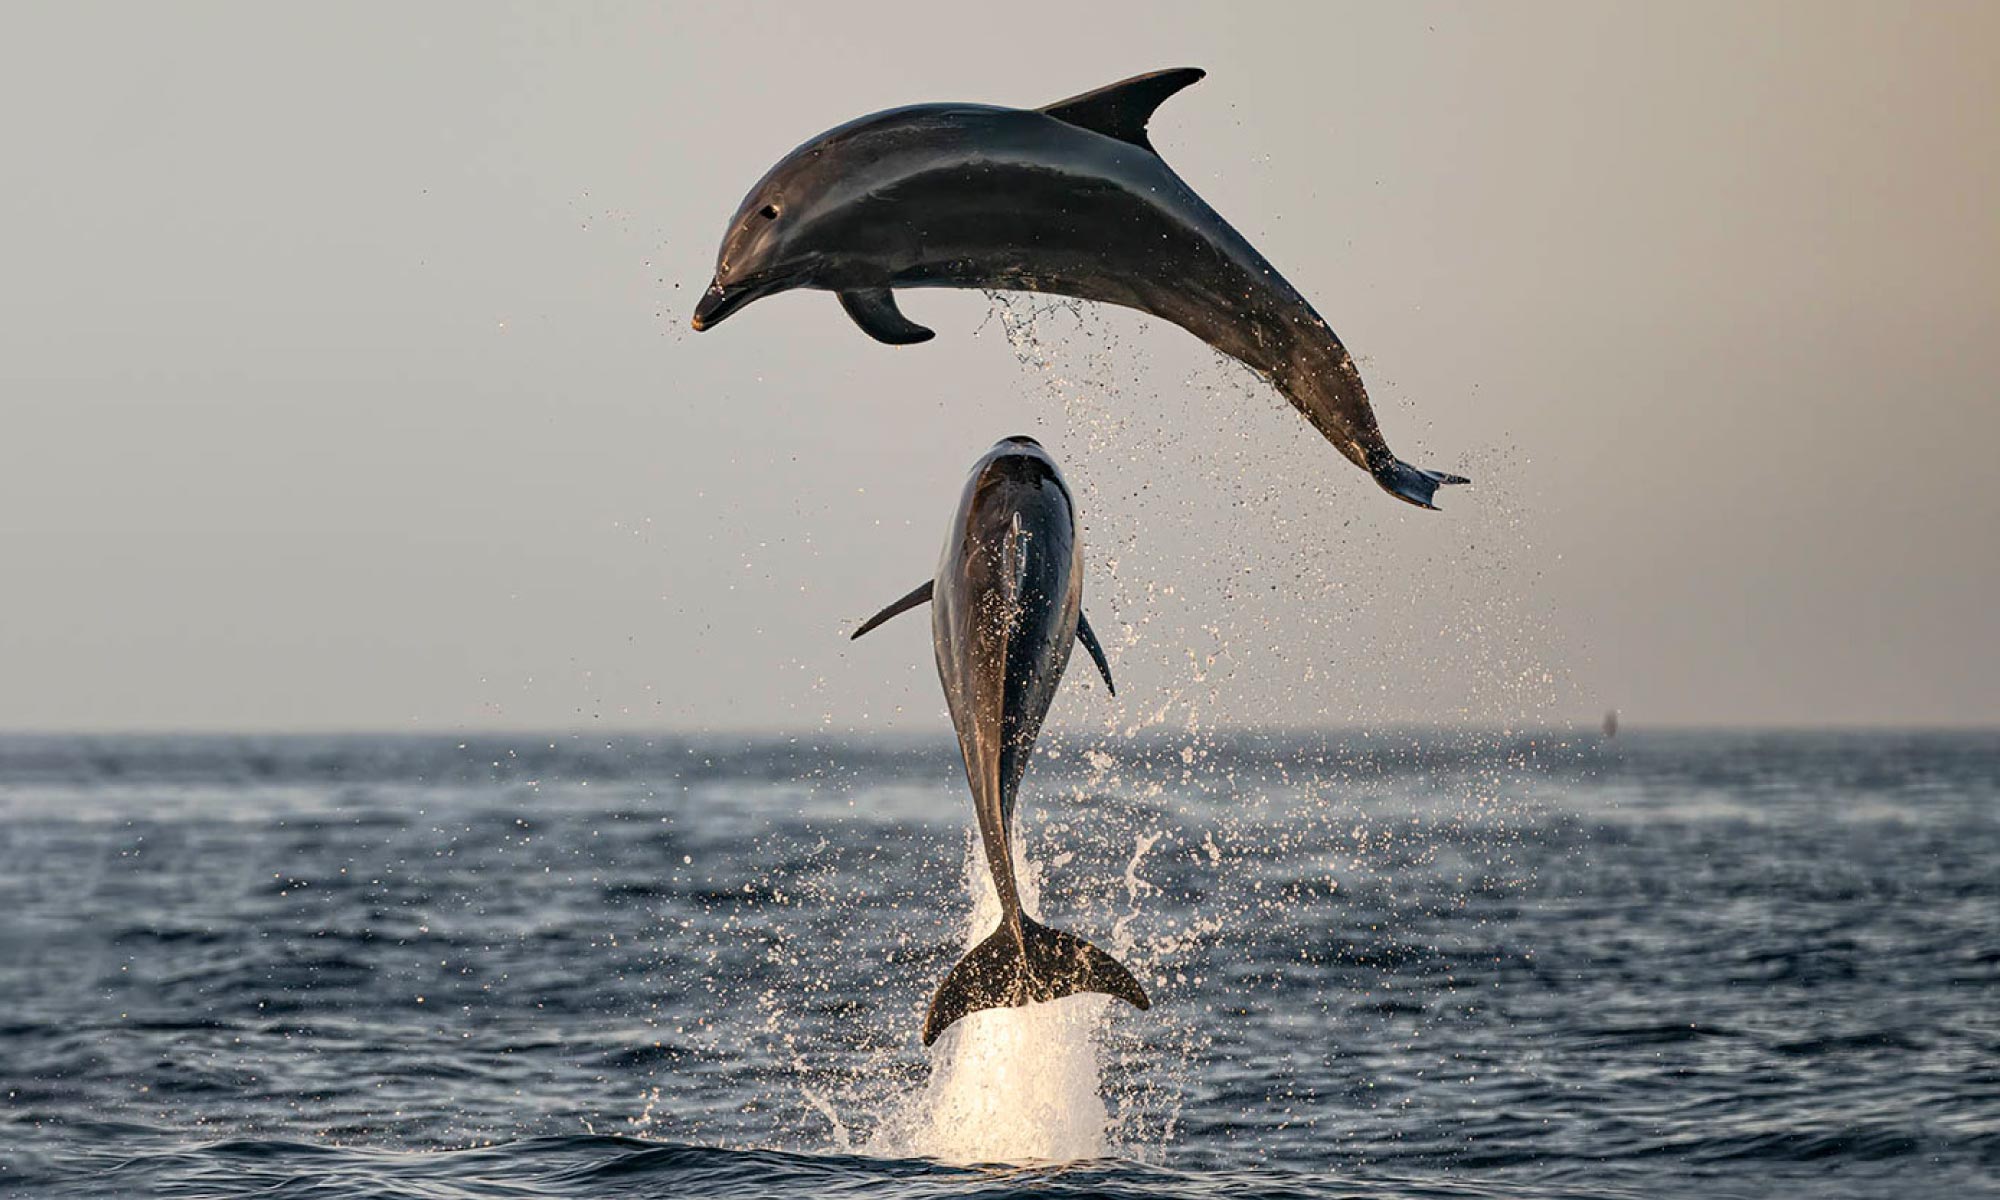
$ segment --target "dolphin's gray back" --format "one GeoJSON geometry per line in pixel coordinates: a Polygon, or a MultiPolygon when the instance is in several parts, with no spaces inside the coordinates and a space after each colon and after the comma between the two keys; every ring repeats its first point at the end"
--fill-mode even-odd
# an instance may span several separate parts
{"type": "Polygon", "coordinates": [[[1080,612],[1081,569],[1070,496],[1051,464],[1038,450],[1032,453],[995,453],[976,468],[962,498],[937,571],[933,605],[933,632],[938,670],[962,751],[982,830],[1007,838],[1019,782],[1070,655],[1080,612]]]}
{"type": "MultiPolygon", "coordinates": [[[[960,104],[932,104],[892,110],[832,131],[795,168],[806,191],[819,186],[821,222],[805,238],[868,251],[869,283],[885,282],[876,271],[886,265],[890,286],[998,287],[1049,292],[1135,307],[1191,327],[1210,342],[1230,337],[1220,316],[1272,327],[1223,349],[1242,357],[1311,309],[1293,287],[1154,152],[1029,110],[960,104]],[[1106,270],[1107,255],[1122,251],[1144,254],[1149,268],[1140,272],[1106,270]],[[994,256],[996,245],[1019,249],[1012,261],[994,256]],[[867,163],[864,170],[844,171],[847,160],[867,163]]],[[[843,286],[836,274],[824,286],[843,286]]]]}

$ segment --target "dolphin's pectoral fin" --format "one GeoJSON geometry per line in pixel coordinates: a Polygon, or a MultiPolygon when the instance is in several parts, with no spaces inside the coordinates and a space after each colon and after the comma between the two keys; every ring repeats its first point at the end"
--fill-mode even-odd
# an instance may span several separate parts
{"type": "Polygon", "coordinates": [[[898,615],[932,600],[934,581],[927,581],[870,618],[852,634],[850,640],[855,640],[898,615]]]}
{"type": "Polygon", "coordinates": [[[892,290],[885,288],[840,291],[839,299],[846,312],[862,330],[877,340],[890,345],[906,345],[924,342],[934,337],[934,331],[909,320],[898,309],[892,290]]]}
{"type": "Polygon", "coordinates": [[[1129,79],[1043,107],[1040,112],[1070,124],[1123,141],[1149,151],[1153,150],[1146,135],[1147,123],[1157,107],[1172,95],[1203,78],[1206,72],[1197,68],[1180,68],[1159,71],[1129,79]]]}
{"type": "Polygon", "coordinates": [[[1111,695],[1116,696],[1115,686],[1105,654],[1086,617],[1080,611],[1077,632],[1077,636],[1093,658],[1104,680],[1111,695]]]}

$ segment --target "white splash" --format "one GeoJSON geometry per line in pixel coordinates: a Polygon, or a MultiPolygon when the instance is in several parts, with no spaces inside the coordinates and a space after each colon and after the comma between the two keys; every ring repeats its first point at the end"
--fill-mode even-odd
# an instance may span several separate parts
{"type": "MultiPolygon", "coordinates": [[[[945,1031],[931,1050],[931,1073],[925,1088],[891,1108],[868,1148],[874,1154],[926,1157],[963,1164],[1085,1159],[1108,1154],[1109,1117],[1102,1095],[1102,1033],[1113,999],[1100,995],[1076,995],[1053,1002],[973,1013],[945,1031]]],[[[965,930],[968,950],[999,926],[999,902],[977,842],[967,849],[966,878],[976,903],[965,930]]],[[[1016,842],[1015,852],[1024,909],[1039,920],[1039,873],[1016,842]]]]}

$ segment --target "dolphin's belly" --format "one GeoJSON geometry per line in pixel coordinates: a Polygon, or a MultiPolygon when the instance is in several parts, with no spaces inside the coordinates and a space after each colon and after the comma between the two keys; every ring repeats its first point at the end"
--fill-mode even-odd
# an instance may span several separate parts
{"type": "Polygon", "coordinates": [[[1076,574],[1073,521],[1065,495],[1052,482],[1027,494],[974,504],[964,508],[936,580],[933,620],[939,671],[983,825],[994,821],[1002,831],[1011,820],[1014,794],[1068,661],[1078,621],[1080,581],[1076,574]]]}

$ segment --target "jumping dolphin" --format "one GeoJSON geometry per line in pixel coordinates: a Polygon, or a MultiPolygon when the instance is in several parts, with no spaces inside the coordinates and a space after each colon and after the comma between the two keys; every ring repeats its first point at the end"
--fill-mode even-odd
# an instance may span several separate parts
{"type": "Polygon", "coordinates": [[[751,190],[727,228],[712,283],[696,308],[692,326],[704,331],[754,299],[800,287],[831,290],[862,330],[890,345],[923,342],[934,335],[899,312],[892,288],[971,287],[1044,292],[1132,307],[1175,323],[1270,380],[1340,452],[1400,499],[1430,509],[1438,485],[1468,483],[1465,477],[1417,468],[1397,459],[1383,439],[1355,364],[1339,339],[1302,296],[1158,156],[1145,136],[1149,117],[1166,98],[1203,77],[1203,70],[1184,68],[1143,75],[1032,111],[965,103],[924,104],[867,115],[814,138],[787,155],[751,190]]]}
{"type": "Polygon", "coordinates": [[[1047,1001],[1082,992],[1106,993],[1146,1010],[1150,1001],[1128,970],[1107,954],[1075,936],[1039,924],[1022,912],[1011,849],[1011,830],[1018,785],[1071,653],[1072,640],[1082,640],[1111,688],[1110,666],[1081,609],[1082,562],[1071,494],[1053,459],[1033,438],[1011,437],[996,444],[973,467],[950,528],[935,577],[870,618],[852,636],[856,639],[896,615],[933,600],[932,627],[936,664],[961,749],[985,853],[1002,911],[1000,927],[955,964],[933,996],[921,1039],[927,1047],[950,1025],[974,1011],[1047,1001]]]}

